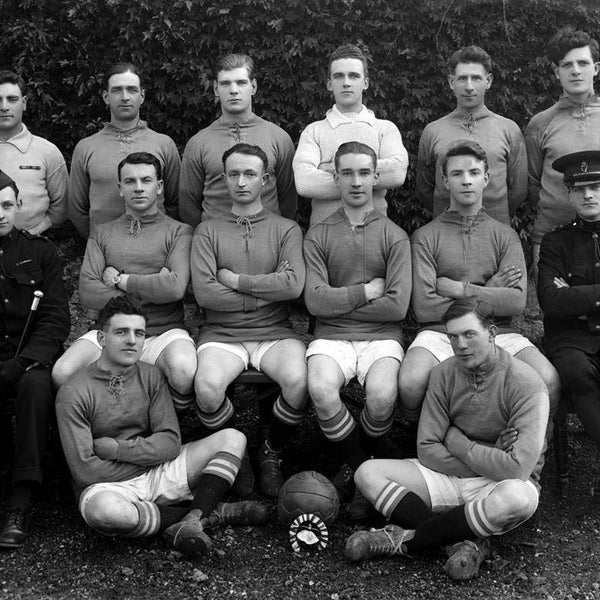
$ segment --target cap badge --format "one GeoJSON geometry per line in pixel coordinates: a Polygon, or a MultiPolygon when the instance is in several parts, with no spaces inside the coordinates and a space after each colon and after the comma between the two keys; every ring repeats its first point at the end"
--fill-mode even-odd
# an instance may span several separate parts
{"type": "Polygon", "coordinates": [[[580,167],[580,172],[583,173],[587,173],[588,171],[588,164],[586,161],[582,161],[580,167]]]}

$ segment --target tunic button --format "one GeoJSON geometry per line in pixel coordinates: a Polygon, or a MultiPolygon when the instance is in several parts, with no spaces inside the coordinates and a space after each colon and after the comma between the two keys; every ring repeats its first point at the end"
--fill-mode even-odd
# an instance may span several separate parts
{"type": "Polygon", "coordinates": [[[6,304],[9,303],[9,299],[7,298],[5,298],[4,301],[6,304]]]}
{"type": "Polygon", "coordinates": [[[596,301],[595,304],[596,306],[600,306],[600,301],[596,301]]]}
{"type": "Polygon", "coordinates": [[[596,325],[595,328],[596,329],[600,329],[600,325],[596,325]]]}
{"type": "Polygon", "coordinates": [[[596,268],[600,267],[600,262],[596,262],[595,265],[595,267],[598,267],[596,268]]]}
{"type": "Polygon", "coordinates": [[[35,280],[30,280],[30,284],[35,284],[35,280]]]}

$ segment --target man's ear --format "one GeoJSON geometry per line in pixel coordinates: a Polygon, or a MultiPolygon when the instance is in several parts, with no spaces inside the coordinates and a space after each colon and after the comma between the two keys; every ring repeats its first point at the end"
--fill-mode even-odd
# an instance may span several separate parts
{"type": "Polygon", "coordinates": [[[97,330],[97,340],[101,347],[104,347],[105,341],[105,334],[103,330],[102,329],[98,329],[100,330],[97,330]]]}
{"type": "Polygon", "coordinates": [[[489,337],[490,341],[493,341],[497,335],[498,333],[498,329],[496,325],[490,325],[489,328],[489,337]]]}

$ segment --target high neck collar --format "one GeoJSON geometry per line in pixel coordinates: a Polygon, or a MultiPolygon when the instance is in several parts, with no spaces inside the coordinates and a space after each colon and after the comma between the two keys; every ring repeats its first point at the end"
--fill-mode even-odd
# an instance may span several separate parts
{"type": "Polygon", "coordinates": [[[577,217],[575,224],[578,228],[585,232],[596,233],[600,231],[600,221],[587,221],[581,218],[582,217],[577,217]]]}
{"type": "Polygon", "coordinates": [[[7,235],[0,237],[0,248],[6,248],[14,243],[18,235],[18,230],[14,227],[7,235]]]}

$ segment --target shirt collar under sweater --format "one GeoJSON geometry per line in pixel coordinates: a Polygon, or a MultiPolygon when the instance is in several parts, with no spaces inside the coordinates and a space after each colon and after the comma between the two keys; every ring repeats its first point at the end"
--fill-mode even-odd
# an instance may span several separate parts
{"type": "Polygon", "coordinates": [[[147,123],[143,120],[139,119],[136,124],[132,127],[125,130],[117,127],[109,122],[105,122],[103,128],[99,133],[106,135],[112,135],[123,136],[130,135],[137,131],[148,129],[147,123]]]}
{"type": "Polygon", "coordinates": [[[0,143],[7,143],[12,145],[16,148],[23,154],[27,151],[32,141],[33,137],[23,122],[21,131],[12,137],[0,143]]]}
{"type": "Polygon", "coordinates": [[[326,119],[333,129],[341,125],[356,122],[362,122],[371,126],[375,126],[376,118],[374,113],[363,105],[361,111],[357,113],[342,113],[335,104],[332,108],[327,111],[326,115],[326,119]]]}

